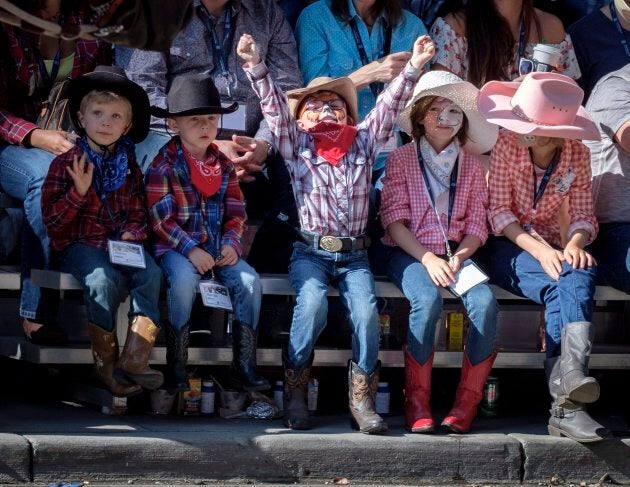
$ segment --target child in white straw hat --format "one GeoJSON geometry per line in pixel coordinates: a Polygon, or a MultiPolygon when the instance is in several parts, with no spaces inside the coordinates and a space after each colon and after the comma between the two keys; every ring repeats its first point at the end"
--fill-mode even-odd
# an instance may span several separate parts
{"type": "MultiPolygon", "coordinates": [[[[476,109],[477,88],[450,72],[433,71],[424,75],[416,86],[413,98],[399,117],[398,123],[402,129],[413,135],[413,141],[394,151],[389,157],[384,179],[380,214],[386,233],[383,239],[387,257],[386,267],[389,277],[404,293],[411,305],[407,343],[404,351],[405,365],[405,416],[407,429],[415,433],[434,432],[434,421],[430,410],[431,376],[434,351],[435,327],[442,313],[442,299],[439,288],[452,286],[461,279],[461,273],[475,271],[470,259],[487,237],[486,211],[487,207],[487,191],[484,171],[477,155],[490,150],[497,138],[498,128],[482,119],[476,109]]],[[[445,428],[460,433],[468,431],[476,414],[486,380],[496,357],[494,346],[497,315],[496,299],[488,285],[481,282],[459,293],[471,319],[462,365],[462,371],[454,406],[442,423],[445,428]]]]}
{"type": "Polygon", "coordinates": [[[583,92],[572,79],[560,74],[536,72],[527,75],[521,83],[492,81],[482,87],[478,99],[479,110],[486,120],[504,127],[490,157],[489,188],[489,217],[493,232],[500,238],[490,239],[484,250],[487,260],[485,268],[492,281],[509,291],[545,305],[546,338],[545,345],[547,359],[545,363],[549,390],[553,399],[548,429],[551,435],[568,437],[580,442],[600,441],[609,433],[588,415],[583,404],[596,401],[600,395],[597,380],[588,376],[588,363],[593,337],[592,317],[596,270],[595,261],[584,247],[596,237],[598,226],[592,205],[589,149],[577,139],[599,139],[599,131],[582,105],[583,92]],[[568,208],[568,228],[562,232],[559,220],[564,207],[568,208]]]}

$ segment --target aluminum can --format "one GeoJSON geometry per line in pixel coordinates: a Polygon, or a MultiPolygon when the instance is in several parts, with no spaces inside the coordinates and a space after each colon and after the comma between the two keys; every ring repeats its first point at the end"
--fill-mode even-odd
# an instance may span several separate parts
{"type": "Polygon", "coordinates": [[[200,411],[202,415],[210,416],[215,414],[215,391],[214,382],[211,380],[206,380],[202,382],[201,395],[201,406],[200,411]]]}
{"type": "Polygon", "coordinates": [[[379,382],[378,384],[376,396],[375,401],[375,409],[377,414],[384,415],[388,415],[390,412],[390,391],[389,386],[387,382],[379,382]]]}
{"type": "Polygon", "coordinates": [[[311,378],[308,383],[307,402],[308,410],[310,414],[314,414],[317,410],[318,392],[319,383],[318,379],[311,378]]]}
{"type": "Polygon", "coordinates": [[[284,390],[283,381],[279,380],[278,379],[275,383],[274,390],[274,400],[276,407],[277,405],[278,410],[282,411],[283,409],[283,404],[284,390]]]}
{"type": "Polygon", "coordinates": [[[494,417],[498,416],[499,385],[499,381],[497,377],[489,376],[485,384],[483,392],[483,397],[479,409],[481,416],[488,417],[494,417]]]}

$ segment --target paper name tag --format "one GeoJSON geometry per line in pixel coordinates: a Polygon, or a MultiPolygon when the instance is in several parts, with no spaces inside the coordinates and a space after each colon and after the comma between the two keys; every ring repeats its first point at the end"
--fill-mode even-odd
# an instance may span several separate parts
{"type": "Polygon", "coordinates": [[[232,113],[222,115],[222,128],[227,129],[239,131],[246,131],[246,104],[242,103],[239,103],[238,109],[232,113]]]}
{"type": "Polygon", "coordinates": [[[199,282],[199,288],[204,306],[208,307],[224,309],[230,311],[234,310],[233,309],[228,289],[226,287],[214,280],[203,280],[199,282]]]}
{"type": "Polygon", "coordinates": [[[115,264],[146,269],[146,264],[144,250],[141,245],[134,243],[116,240],[108,240],[108,251],[111,264],[115,264]]]}
{"type": "Polygon", "coordinates": [[[487,275],[480,270],[474,262],[470,260],[466,260],[456,275],[456,279],[455,283],[449,286],[452,292],[459,296],[463,296],[472,288],[477,285],[488,281],[489,279],[487,275]]]}

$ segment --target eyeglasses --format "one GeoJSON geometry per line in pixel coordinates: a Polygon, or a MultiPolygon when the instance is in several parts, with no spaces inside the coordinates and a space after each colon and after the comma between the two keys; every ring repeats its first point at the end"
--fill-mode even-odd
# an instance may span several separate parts
{"type": "Polygon", "coordinates": [[[319,112],[323,110],[325,106],[334,111],[341,111],[346,109],[346,103],[341,99],[336,99],[325,101],[315,99],[307,101],[305,105],[306,109],[315,112],[319,112]]]}
{"type": "Polygon", "coordinates": [[[519,74],[522,76],[526,75],[534,71],[545,72],[552,72],[556,67],[551,65],[534,60],[526,58],[520,58],[519,63],[519,74]]]}

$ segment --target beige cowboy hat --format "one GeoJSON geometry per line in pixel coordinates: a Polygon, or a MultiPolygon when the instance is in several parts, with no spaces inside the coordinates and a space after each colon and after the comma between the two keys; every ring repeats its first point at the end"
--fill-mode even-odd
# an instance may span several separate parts
{"type": "Polygon", "coordinates": [[[477,96],[479,91],[474,85],[447,71],[430,71],[421,77],[415,87],[412,99],[400,114],[397,121],[401,129],[410,134],[413,132],[410,118],[411,112],[416,102],[421,98],[428,96],[436,96],[449,99],[463,110],[468,122],[468,140],[463,147],[467,152],[478,155],[489,151],[494,145],[498,137],[498,127],[486,121],[480,114],[477,108],[477,96]]]}
{"type": "Polygon", "coordinates": [[[286,94],[292,116],[297,119],[297,110],[303,100],[310,94],[320,91],[330,91],[336,93],[344,99],[348,108],[348,113],[352,118],[356,124],[359,120],[357,94],[354,83],[348,77],[343,77],[334,79],[329,77],[317,77],[310,81],[306,87],[288,91],[286,94]]]}

